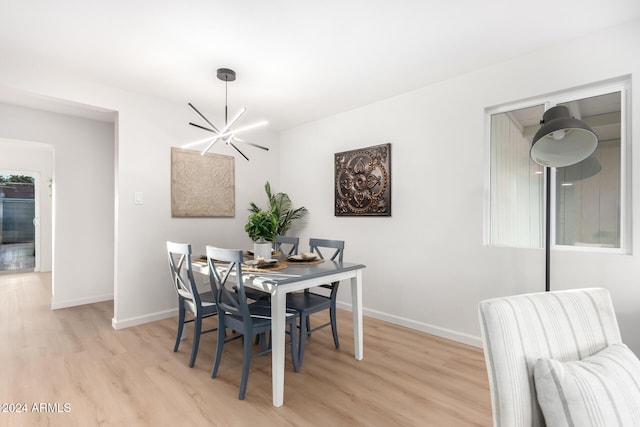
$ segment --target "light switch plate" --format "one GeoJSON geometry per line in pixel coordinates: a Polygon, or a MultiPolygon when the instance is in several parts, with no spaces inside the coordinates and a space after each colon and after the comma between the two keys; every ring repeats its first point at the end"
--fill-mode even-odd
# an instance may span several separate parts
{"type": "Polygon", "coordinates": [[[134,192],[134,204],[143,204],[143,193],[141,192],[134,192]]]}

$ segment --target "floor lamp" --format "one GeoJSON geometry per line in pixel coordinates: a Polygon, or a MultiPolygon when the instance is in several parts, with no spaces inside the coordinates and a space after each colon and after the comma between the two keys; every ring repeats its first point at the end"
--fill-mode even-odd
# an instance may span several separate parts
{"type": "Polygon", "coordinates": [[[531,160],[545,168],[545,285],[545,291],[550,291],[550,263],[551,229],[550,225],[551,213],[551,168],[565,167],[578,163],[587,158],[597,149],[598,139],[594,131],[584,122],[571,116],[568,108],[564,106],[556,106],[546,110],[541,121],[541,127],[534,136],[530,152],[531,160]]]}

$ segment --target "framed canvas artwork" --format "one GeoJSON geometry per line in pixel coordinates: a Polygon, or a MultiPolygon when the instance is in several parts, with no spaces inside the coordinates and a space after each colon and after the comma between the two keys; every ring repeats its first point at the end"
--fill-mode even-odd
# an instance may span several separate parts
{"type": "Polygon", "coordinates": [[[335,173],[335,216],[391,216],[391,143],[373,146],[339,153],[335,153],[334,161],[335,173]]]}
{"type": "Polygon", "coordinates": [[[173,217],[235,217],[235,198],[234,157],[210,153],[201,155],[199,151],[189,150],[172,147],[171,152],[171,209],[173,217]]]}

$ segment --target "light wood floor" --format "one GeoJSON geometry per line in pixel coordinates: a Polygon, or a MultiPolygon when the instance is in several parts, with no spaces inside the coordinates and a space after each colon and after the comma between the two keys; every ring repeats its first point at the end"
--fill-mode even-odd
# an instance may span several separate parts
{"type": "Polygon", "coordinates": [[[100,303],[54,311],[50,310],[50,274],[0,275],[0,402],[4,411],[14,409],[7,404],[27,404],[27,413],[0,412],[0,426],[268,426],[491,426],[491,412],[488,384],[482,350],[365,317],[364,360],[356,361],[353,356],[353,336],[350,312],[339,312],[341,350],[334,349],[328,327],[309,339],[301,372],[293,373],[288,353],[285,377],[285,405],[275,409],[271,402],[271,360],[269,355],[253,359],[245,401],[237,400],[240,375],[240,341],[226,345],[218,377],[210,378],[216,334],[203,335],[196,366],[188,369],[191,338],[184,340],[177,354],[172,351],[177,319],[168,319],[117,331],[111,328],[112,303],[100,303]],[[41,403],[50,404],[47,412],[32,412],[41,403]]]}

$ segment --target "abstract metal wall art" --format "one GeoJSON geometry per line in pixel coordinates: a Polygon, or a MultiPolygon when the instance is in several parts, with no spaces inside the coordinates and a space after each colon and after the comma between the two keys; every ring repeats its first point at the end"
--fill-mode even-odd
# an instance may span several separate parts
{"type": "Polygon", "coordinates": [[[391,143],[338,153],[335,154],[335,216],[391,216],[391,143]]]}
{"type": "Polygon", "coordinates": [[[233,217],[235,213],[234,157],[210,153],[202,155],[197,151],[176,148],[172,146],[171,153],[171,205],[172,217],[233,217]]]}

